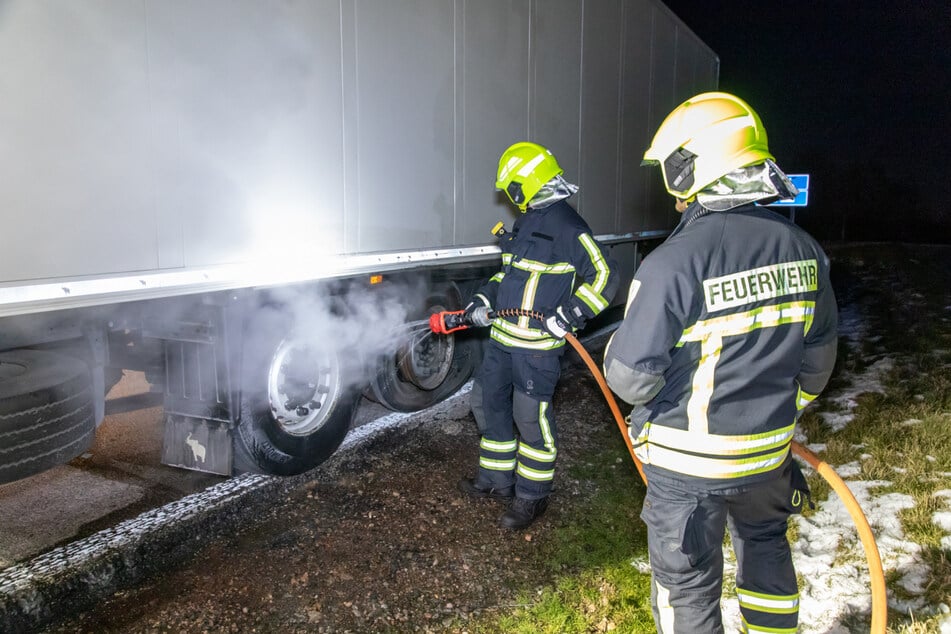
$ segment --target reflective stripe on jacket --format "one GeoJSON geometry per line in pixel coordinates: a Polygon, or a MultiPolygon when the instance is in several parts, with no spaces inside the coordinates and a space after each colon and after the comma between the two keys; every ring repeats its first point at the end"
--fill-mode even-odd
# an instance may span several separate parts
{"type": "MultiPolygon", "coordinates": [[[[615,267],[602,246],[592,236],[589,226],[566,201],[558,201],[545,209],[530,209],[516,219],[512,231],[504,236],[500,245],[502,252],[502,270],[490,279],[476,294],[493,310],[516,308],[539,312],[550,317],[560,305],[567,311],[576,311],[587,321],[606,309],[613,298],[619,283],[615,267]]],[[[565,345],[564,340],[550,336],[538,320],[527,317],[496,318],[491,331],[491,338],[507,348],[535,351],[557,350],[565,345]]]]}
{"type": "Polygon", "coordinates": [[[829,261],[819,245],[799,228],[761,206],[749,205],[726,212],[708,212],[696,204],[689,207],[675,232],[644,260],[633,281],[624,321],[612,338],[605,353],[605,372],[611,389],[635,406],[630,419],[635,451],[647,469],[669,477],[694,478],[710,487],[766,478],[786,461],[799,412],[824,388],[835,360],[837,313],[829,278],[829,261]]]}

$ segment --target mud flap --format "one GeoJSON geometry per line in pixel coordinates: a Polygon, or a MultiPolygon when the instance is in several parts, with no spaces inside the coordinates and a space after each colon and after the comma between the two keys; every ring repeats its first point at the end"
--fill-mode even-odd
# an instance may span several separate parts
{"type": "Polygon", "coordinates": [[[228,476],[232,474],[233,453],[231,430],[227,424],[191,417],[170,414],[166,416],[162,454],[162,463],[171,466],[228,476]]]}

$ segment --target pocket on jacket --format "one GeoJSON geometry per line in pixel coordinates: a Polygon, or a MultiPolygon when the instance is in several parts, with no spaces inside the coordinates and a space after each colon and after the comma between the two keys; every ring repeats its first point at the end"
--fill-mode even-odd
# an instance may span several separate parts
{"type": "Polygon", "coordinates": [[[525,258],[529,260],[546,264],[551,264],[554,248],[554,240],[550,236],[533,232],[529,237],[519,240],[513,244],[513,252],[517,259],[525,258]]]}

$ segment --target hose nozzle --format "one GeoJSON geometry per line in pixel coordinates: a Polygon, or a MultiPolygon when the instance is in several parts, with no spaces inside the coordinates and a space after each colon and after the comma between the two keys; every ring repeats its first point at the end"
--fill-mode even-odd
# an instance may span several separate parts
{"type": "Polygon", "coordinates": [[[472,327],[485,327],[491,325],[495,315],[486,306],[480,306],[470,311],[463,310],[453,311],[443,311],[430,315],[429,324],[431,331],[436,334],[445,335],[472,327]]]}

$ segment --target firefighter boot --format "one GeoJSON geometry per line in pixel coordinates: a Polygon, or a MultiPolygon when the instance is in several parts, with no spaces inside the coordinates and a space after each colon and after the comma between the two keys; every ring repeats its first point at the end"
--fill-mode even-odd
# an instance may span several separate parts
{"type": "Polygon", "coordinates": [[[549,498],[545,497],[533,500],[522,498],[516,496],[513,499],[508,510],[499,518],[499,527],[515,530],[525,529],[534,522],[533,521],[542,515],[548,507],[549,498]]]}
{"type": "Polygon", "coordinates": [[[487,498],[505,501],[511,500],[514,495],[514,486],[496,489],[497,488],[484,488],[479,486],[476,482],[474,478],[462,478],[458,484],[458,489],[469,497],[476,498],[487,498]]]}

